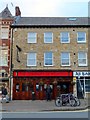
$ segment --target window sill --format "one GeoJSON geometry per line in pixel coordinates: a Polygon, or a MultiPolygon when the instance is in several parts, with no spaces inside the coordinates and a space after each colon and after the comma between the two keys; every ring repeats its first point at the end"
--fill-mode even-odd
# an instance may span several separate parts
{"type": "Polygon", "coordinates": [[[88,65],[80,65],[77,67],[88,67],[88,65]]]}
{"type": "Polygon", "coordinates": [[[55,65],[53,65],[44,65],[44,67],[51,67],[55,65]]]}

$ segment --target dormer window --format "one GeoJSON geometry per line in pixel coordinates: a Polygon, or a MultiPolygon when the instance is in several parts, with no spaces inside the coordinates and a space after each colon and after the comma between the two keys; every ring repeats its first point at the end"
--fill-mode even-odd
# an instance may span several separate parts
{"type": "Polygon", "coordinates": [[[67,19],[70,21],[76,21],[78,19],[74,17],[71,17],[67,19]]]}

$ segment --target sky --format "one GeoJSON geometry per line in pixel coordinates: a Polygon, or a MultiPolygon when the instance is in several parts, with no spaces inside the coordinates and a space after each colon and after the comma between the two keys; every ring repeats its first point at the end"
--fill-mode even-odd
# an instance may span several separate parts
{"type": "Polygon", "coordinates": [[[14,17],[15,13],[15,6],[19,6],[21,11],[21,16],[26,17],[69,17],[67,16],[72,17],[87,17],[88,15],[88,4],[89,0],[0,0],[0,13],[6,6],[7,4],[8,6],[8,7],[14,17]]]}

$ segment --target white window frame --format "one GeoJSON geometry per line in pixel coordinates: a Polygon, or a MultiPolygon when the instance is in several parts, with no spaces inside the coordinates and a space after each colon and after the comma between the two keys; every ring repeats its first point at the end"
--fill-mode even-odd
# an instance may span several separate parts
{"type": "Polygon", "coordinates": [[[37,65],[36,62],[37,64],[37,59],[36,58],[37,54],[34,52],[30,52],[28,53],[27,54],[27,66],[37,66],[37,65]],[[29,60],[33,59],[32,60],[34,59],[35,60],[35,64],[31,65],[32,64],[28,64],[28,60],[31,59],[29,60]],[[30,54],[34,54],[35,55],[35,59],[33,58],[28,58],[29,53],[30,54]]]}
{"type": "Polygon", "coordinates": [[[53,33],[51,32],[45,32],[44,35],[44,43],[53,43],[53,33]],[[50,33],[52,34],[52,38],[51,42],[47,42],[45,41],[46,35],[46,34],[50,33]]]}
{"type": "MultiPolygon", "coordinates": [[[[69,52],[63,52],[61,53],[61,66],[70,66],[70,53],[69,52]],[[68,53],[69,56],[69,64],[68,65],[64,65],[62,63],[63,60],[62,60],[62,53],[68,53]]],[[[66,59],[66,58],[63,58],[63,59],[66,59]]],[[[68,58],[67,59],[68,59],[68,58]]]]}
{"type": "Polygon", "coordinates": [[[77,43],[86,43],[86,32],[80,31],[78,31],[77,34],[77,43]],[[79,33],[84,33],[85,35],[85,37],[84,41],[79,41],[78,38],[79,34],[78,36],[79,33]]]}
{"type": "Polygon", "coordinates": [[[68,32],[61,32],[60,35],[60,39],[61,43],[70,43],[70,33],[68,32]],[[62,33],[67,33],[68,35],[68,41],[66,42],[62,40],[63,36],[62,38],[62,33]]]}
{"type": "MultiPolygon", "coordinates": [[[[53,66],[53,52],[50,51],[50,52],[45,52],[44,55],[44,66],[53,66]],[[46,53],[50,53],[51,52],[52,54],[52,65],[46,65],[45,62],[45,58],[46,60],[45,55],[46,53]]],[[[49,58],[48,57],[48,59],[49,59],[49,58]]],[[[51,59],[51,58],[50,57],[50,59],[51,59]]]]}
{"type": "MultiPolygon", "coordinates": [[[[87,52],[78,52],[78,66],[87,66],[87,52]],[[79,53],[85,53],[86,57],[86,64],[79,64],[79,58],[80,60],[79,55],[79,53]]],[[[85,59],[84,57],[83,59],[85,59]]]]}
{"type": "Polygon", "coordinates": [[[37,33],[35,32],[28,32],[27,35],[27,43],[37,43],[37,33]],[[30,41],[30,34],[35,34],[34,38],[36,39],[34,41],[30,41]]]}
{"type": "Polygon", "coordinates": [[[8,50],[1,50],[0,48],[0,57],[1,61],[0,62],[1,62],[0,66],[8,66],[8,50]],[[5,63],[3,64],[2,65],[3,61],[5,61],[6,58],[6,65],[5,63]],[[3,52],[3,53],[2,54],[2,52],[3,52]],[[5,54],[6,54],[6,55],[5,56],[5,54]]]}
{"type": "Polygon", "coordinates": [[[7,39],[8,41],[9,37],[9,28],[7,27],[4,28],[3,26],[1,29],[1,39],[7,39]]]}

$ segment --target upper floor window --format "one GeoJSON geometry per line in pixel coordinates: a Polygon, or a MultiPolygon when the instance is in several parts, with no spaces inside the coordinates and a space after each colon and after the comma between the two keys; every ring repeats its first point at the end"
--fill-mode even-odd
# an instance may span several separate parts
{"type": "Polygon", "coordinates": [[[53,43],[53,33],[51,32],[45,32],[44,35],[44,43],[53,43]]]}
{"type": "Polygon", "coordinates": [[[30,32],[29,31],[28,36],[27,42],[30,43],[36,43],[36,33],[34,32],[30,32]]]}
{"type": "Polygon", "coordinates": [[[53,64],[53,53],[51,52],[45,52],[44,55],[44,65],[47,66],[52,66],[53,64]]]}
{"type": "Polygon", "coordinates": [[[87,53],[85,52],[79,52],[78,55],[78,65],[81,66],[87,66],[87,53]]]}
{"type": "Polygon", "coordinates": [[[27,56],[27,66],[36,66],[36,53],[28,53],[27,56]]]}
{"type": "Polygon", "coordinates": [[[1,28],[1,39],[8,39],[9,37],[9,28],[1,28]]]}
{"type": "Polygon", "coordinates": [[[77,42],[80,43],[85,43],[86,41],[86,33],[84,32],[77,32],[77,42]]]}
{"type": "Polygon", "coordinates": [[[70,53],[68,52],[62,52],[61,55],[61,66],[70,66],[70,53]]]}
{"type": "Polygon", "coordinates": [[[0,66],[8,66],[8,50],[0,50],[0,66]]]}
{"type": "Polygon", "coordinates": [[[70,43],[70,41],[69,32],[61,32],[60,35],[61,43],[70,43]]]}

